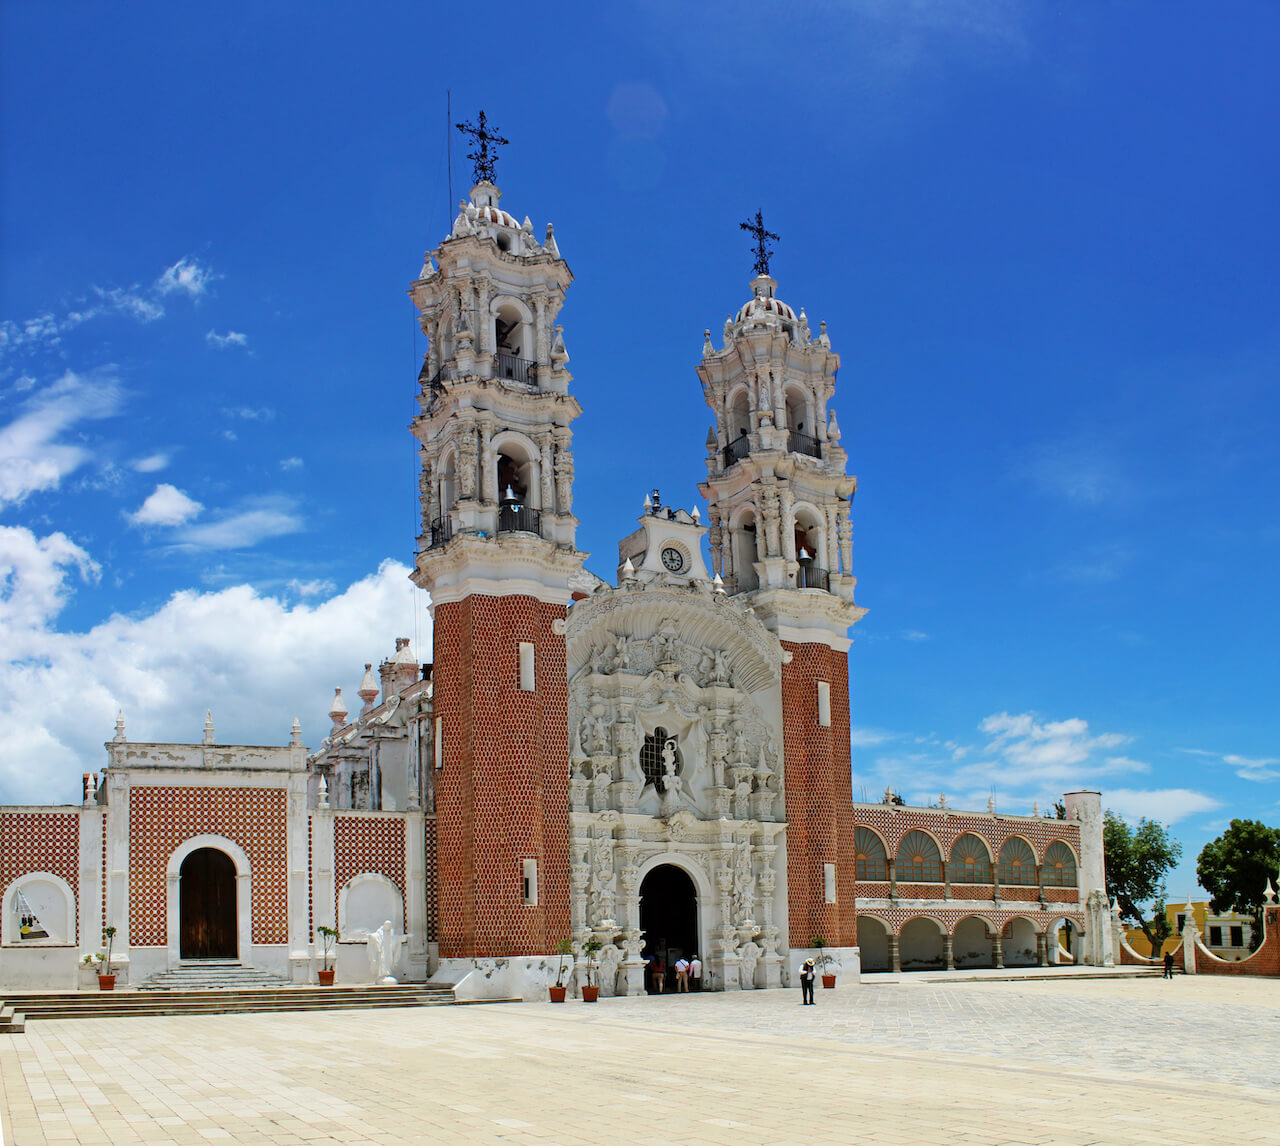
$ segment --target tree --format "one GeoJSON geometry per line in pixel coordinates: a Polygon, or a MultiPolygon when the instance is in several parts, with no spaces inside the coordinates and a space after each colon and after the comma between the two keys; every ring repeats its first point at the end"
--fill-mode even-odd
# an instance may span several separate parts
{"type": "Polygon", "coordinates": [[[1165,878],[1181,857],[1182,844],[1170,836],[1168,828],[1156,821],[1142,818],[1134,829],[1119,816],[1108,809],[1104,819],[1105,882],[1108,897],[1119,905],[1123,918],[1136,923],[1151,944],[1153,955],[1157,955],[1170,930],[1165,908],[1167,896],[1165,878]],[[1147,920],[1143,907],[1149,903],[1151,918],[1147,920]]]}
{"type": "Polygon", "coordinates": [[[1276,881],[1280,870],[1280,828],[1269,827],[1260,821],[1235,819],[1221,836],[1205,845],[1197,859],[1197,879],[1210,894],[1214,912],[1233,911],[1253,914],[1251,949],[1256,949],[1262,938],[1262,902],[1267,880],[1276,881]]]}

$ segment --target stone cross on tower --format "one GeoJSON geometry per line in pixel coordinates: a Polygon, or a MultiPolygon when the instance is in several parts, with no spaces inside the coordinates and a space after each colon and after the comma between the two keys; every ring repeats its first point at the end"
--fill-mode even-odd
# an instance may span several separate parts
{"type": "Polygon", "coordinates": [[[754,264],[754,268],[758,276],[769,276],[769,261],[773,252],[766,243],[768,239],[779,240],[779,235],[769,231],[764,227],[762,217],[762,210],[757,210],[754,221],[749,220],[740,224],[740,228],[752,234],[756,241],[756,256],[754,264]]]}
{"type": "Polygon", "coordinates": [[[474,177],[477,184],[484,182],[494,182],[497,157],[496,147],[508,145],[509,140],[488,130],[485,112],[481,110],[478,116],[478,124],[462,123],[456,124],[457,129],[464,134],[470,135],[478,145],[477,149],[466,156],[474,162],[474,177]],[[490,150],[490,144],[495,145],[495,149],[490,150]]]}

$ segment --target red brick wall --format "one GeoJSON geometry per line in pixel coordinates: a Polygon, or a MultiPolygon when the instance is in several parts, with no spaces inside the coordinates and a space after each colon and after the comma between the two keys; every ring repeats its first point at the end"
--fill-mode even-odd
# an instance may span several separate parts
{"type": "Polygon", "coordinates": [[[856,945],[855,880],[849,727],[848,663],[846,654],[817,643],[798,644],[783,641],[783,648],[793,656],[782,669],[782,700],[784,716],[784,779],[786,792],[789,940],[791,946],[807,946],[813,936],[822,936],[831,945],[856,945]],[[830,684],[831,727],[819,726],[816,683],[822,679],[830,684]],[[825,904],[823,870],[826,863],[836,864],[837,904],[825,904]]]}
{"type": "Polygon", "coordinates": [[[441,957],[478,957],[549,953],[569,932],[567,687],[564,638],[552,633],[552,622],[565,617],[565,608],[526,596],[494,597],[478,595],[436,607],[434,712],[443,719],[443,768],[436,783],[437,931],[441,957]],[[536,858],[539,871],[539,903],[525,907],[521,897],[521,858],[536,858]],[[518,644],[523,640],[535,645],[535,692],[519,690],[518,644]]]}
{"type": "MultiPolygon", "coordinates": [[[[79,815],[76,811],[54,813],[32,812],[0,812],[0,899],[16,878],[34,872],[46,872],[59,876],[67,883],[76,899],[77,915],[77,935],[71,938],[72,943],[78,942],[79,918],[78,876],[79,860],[79,815]]],[[[16,926],[11,915],[7,915],[0,923],[5,939],[15,938],[7,932],[16,926]]]]}
{"type": "Polygon", "coordinates": [[[1211,958],[1197,946],[1196,951],[1196,970],[1198,974],[1280,976],[1280,907],[1265,908],[1264,917],[1264,939],[1258,950],[1248,957],[1236,962],[1219,961],[1211,958]]]}
{"type": "Polygon", "coordinates": [[[167,864],[175,849],[192,837],[204,834],[220,835],[237,843],[247,855],[252,872],[252,942],[256,944],[286,944],[288,940],[287,891],[286,791],[282,788],[244,788],[134,787],[130,794],[130,944],[137,946],[164,946],[167,941],[167,864]]]}
{"type": "Polygon", "coordinates": [[[402,816],[393,814],[339,814],[334,819],[335,919],[341,891],[354,876],[364,873],[377,873],[389,879],[400,892],[402,903],[401,930],[407,928],[407,909],[405,879],[406,821],[402,816]]]}

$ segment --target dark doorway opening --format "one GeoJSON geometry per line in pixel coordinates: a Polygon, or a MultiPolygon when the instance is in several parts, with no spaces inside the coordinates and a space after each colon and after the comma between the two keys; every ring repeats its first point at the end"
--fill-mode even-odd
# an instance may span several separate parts
{"type": "MultiPolygon", "coordinates": [[[[660,957],[667,967],[665,986],[667,990],[673,989],[675,982],[674,962],[682,956],[690,959],[698,950],[698,910],[696,889],[690,876],[683,870],[671,864],[665,864],[651,870],[640,885],[640,925],[645,934],[645,952],[650,958],[650,969],[660,957]]],[[[652,975],[646,977],[646,989],[653,992],[652,975]]]]}
{"type": "Polygon", "coordinates": [[[180,920],[180,957],[184,959],[233,959],[239,957],[236,930],[236,873],[234,863],[227,854],[214,848],[202,848],[191,853],[181,864],[179,884],[180,920]]]}

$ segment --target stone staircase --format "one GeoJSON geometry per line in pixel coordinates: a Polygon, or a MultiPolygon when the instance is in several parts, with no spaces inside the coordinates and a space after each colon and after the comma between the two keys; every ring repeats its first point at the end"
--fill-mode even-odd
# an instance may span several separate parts
{"type": "Polygon", "coordinates": [[[13,992],[0,1001],[0,1035],[22,1033],[28,1021],[68,1018],[127,1017],[338,1010],[454,1005],[457,1001],[450,986],[411,984],[392,986],[294,986],[269,976],[254,980],[254,986],[242,985],[248,977],[261,975],[249,968],[238,968],[239,973],[224,970],[209,980],[217,984],[191,988],[182,974],[159,985],[150,980],[144,989],[121,989],[111,992],[13,992]]]}
{"type": "Polygon", "coordinates": [[[152,976],[138,985],[138,991],[184,991],[278,989],[292,986],[290,981],[268,972],[255,969],[231,960],[204,960],[197,962],[189,962],[152,976]]]}

